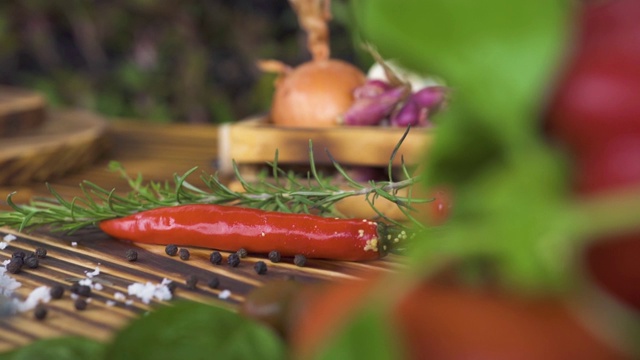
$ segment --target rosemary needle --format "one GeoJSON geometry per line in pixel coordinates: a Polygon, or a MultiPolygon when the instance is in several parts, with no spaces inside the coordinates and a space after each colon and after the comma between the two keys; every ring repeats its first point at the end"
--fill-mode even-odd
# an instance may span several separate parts
{"type": "MultiPolygon", "coordinates": [[[[422,203],[431,200],[397,196],[397,190],[410,187],[419,181],[419,177],[407,177],[400,181],[394,181],[391,177],[385,181],[361,184],[351,178],[329,153],[330,158],[341,179],[349,188],[345,189],[338,186],[334,178],[323,176],[316,168],[314,158],[310,156],[310,167],[313,174],[305,178],[279,167],[276,159],[270,165],[275,181],[263,174],[254,182],[247,181],[240,173],[237,164],[233,163],[236,180],[244,187],[242,192],[235,191],[224,185],[216,173],[212,174],[203,173],[200,178],[204,186],[199,188],[186,179],[196,171],[196,166],[181,175],[175,174],[172,182],[145,182],[141,175],[131,178],[120,163],[111,161],[109,169],[120,173],[127,181],[130,188],[126,194],[120,194],[114,189],[105,189],[87,179],[80,184],[81,195],[67,201],[52,187],[47,185],[52,197],[48,198],[34,198],[28,204],[18,205],[12,199],[14,193],[8,194],[7,203],[13,211],[0,212],[0,226],[9,226],[20,230],[35,226],[49,226],[54,230],[70,232],[95,225],[101,221],[160,207],[199,203],[236,205],[275,211],[314,213],[329,216],[339,216],[332,205],[347,197],[361,196],[383,220],[401,225],[376,209],[375,199],[382,197],[395,203],[412,223],[421,226],[410,214],[412,210],[411,204],[422,203]]],[[[402,163],[402,174],[409,174],[406,166],[402,163]]],[[[391,164],[401,141],[394,150],[390,163],[391,164]]]]}

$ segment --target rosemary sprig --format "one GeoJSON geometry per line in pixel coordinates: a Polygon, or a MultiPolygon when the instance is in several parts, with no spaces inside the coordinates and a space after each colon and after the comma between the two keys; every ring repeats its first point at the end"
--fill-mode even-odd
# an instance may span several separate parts
{"type": "MultiPolygon", "coordinates": [[[[418,226],[422,225],[410,214],[414,211],[412,204],[428,202],[432,199],[416,199],[409,196],[398,196],[398,190],[411,187],[419,181],[419,176],[411,176],[403,158],[400,171],[406,178],[396,182],[391,174],[388,180],[363,184],[353,179],[327,150],[328,155],[341,181],[333,177],[323,175],[316,166],[313,154],[313,144],[309,142],[309,171],[305,177],[279,167],[277,150],[273,162],[269,163],[270,171],[259,175],[255,181],[249,181],[242,175],[237,164],[233,162],[235,178],[242,186],[243,191],[234,191],[222,182],[217,173],[212,174],[202,173],[200,179],[204,186],[199,187],[186,180],[198,170],[193,168],[181,175],[175,174],[172,182],[146,182],[140,174],[136,177],[131,177],[119,162],[111,162],[108,169],[118,172],[128,183],[130,190],[122,196],[114,189],[105,189],[87,179],[79,185],[83,196],[76,196],[71,201],[65,200],[52,186],[46,185],[52,197],[35,197],[28,204],[18,205],[12,199],[14,193],[8,194],[7,203],[13,211],[0,212],[0,226],[7,226],[23,230],[28,227],[47,225],[58,231],[73,232],[82,228],[93,226],[101,221],[124,216],[150,209],[185,204],[221,204],[242,206],[282,212],[313,213],[329,216],[341,216],[334,207],[335,203],[346,198],[362,196],[382,220],[400,226],[406,225],[390,218],[376,208],[376,200],[383,198],[396,204],[409,221],[418,226]]],[[[406,132],[390,156],[389,170],[400,145],[405,137],[406,132]]]]}

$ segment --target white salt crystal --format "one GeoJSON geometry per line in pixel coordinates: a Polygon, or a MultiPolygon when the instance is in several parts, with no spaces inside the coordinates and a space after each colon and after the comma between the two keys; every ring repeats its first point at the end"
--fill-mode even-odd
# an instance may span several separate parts
{"type": "Polygon", "coordinates": [[[114,299],[119,301],[123,301],[126,300],[126,296],[123,293],[119,292],[115,292],[114,295],[114,299]]]}
{"type": "Polygon", "coordinates": [[[78,243],[74,241],[72,242],[71,243],[72,248],[73,247],[77,247],[78,243]]]}
{"type": "Polygon", "coordinates": [[[173,297],[169,289],[164,282],[158,284],[154,284],[150,282],[144,284],[140,283],[134,283],[128,286],[128,293],[129,295],[138,297],[144,304],[149,304],[152,299],[161,300],[169,300],[173,297]]]}
{"type": "Polygon", "coordinates": [[[230,297],[231,295],[231,291],[226,289],[222,291],[221,291],[219,295],[217,296],[221,299],[226,299],[230,297]]]}
{"type": "Polygon", "coordinates": [[[100,268],[99,266],[95,266],[97,267],[91,272],[85,271],[85,273],[88,278],[92,278],[100,274],[100,268]]]}
{"type": "Polygon", "coordinates": [[[105,302],[106,306],[111,307],[115,306],[116,304],[117,303],[113,300],[106,300],[105,302]]]}
{"type": "Polygon", "coordinates": [[[42,302],[46,303],[51,300],[50,292],[50,288],[47,286],[40,286],[32,291],[30,293],[25,301],[16,300],[16,307],[18,311],[23,312],[31,310],[35,308],[38,304],[42,302]]]}
{"type": "Polygon", "coordinates": [[[3,237],[3,241],[8,243],[17,239],[17,237],[15,235],[11,234],[7,234],[3,237]]]}

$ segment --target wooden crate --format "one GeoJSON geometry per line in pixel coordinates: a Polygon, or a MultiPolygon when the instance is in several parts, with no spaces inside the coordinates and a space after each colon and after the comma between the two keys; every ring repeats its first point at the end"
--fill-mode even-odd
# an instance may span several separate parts
{"type": "MultiPolygon", "coordinates": [[[[266,116],[257,116],[237,123],[222,125],[219,130],[218,152],[219,156],[219,169],[222,174],[230,175],[233,170],[232,164],[234,160],[240,166],[260,166],[273,160],[277,149],[279,165],[309,165],[309,140],[313,145],[313,154],[315,162],[318,166],[331,165],[330,157],[325,153],[327,149],[342,166],[354,166],[387,167],[394,148],[403,136],[405,129],[386,127],[355,127],[303,128],[281,127],[268,123],[266,116]]],[[[413,128],[408,134],[394,160],[396,166],[400,164],[402,156],[408,165],[417,164],[431,143],[433,136],[432,131],[424,128],[413,128]]]]}

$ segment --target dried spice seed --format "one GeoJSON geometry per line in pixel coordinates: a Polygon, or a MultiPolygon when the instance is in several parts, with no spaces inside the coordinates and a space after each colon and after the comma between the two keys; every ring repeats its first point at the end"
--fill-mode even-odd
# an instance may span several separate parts
{"type": "Polygon", "coordinates": [[[174,244],[170,244],[165,247],[165,251],[167,255],[171,256],[175,256],[178,252],[178,247],[174,244]]]}
{"type": "Polygon", "coordinates": [[[34,269],[38,267],[39,265],[39,260],[35,256],[29,255],[31,256],[26,257],[24,261],[24,264],[28,267],[32,269],[34,269]]]}
{"type": "Polygon", "coordinates": [[[85,310],[87,306],[87,301],[83,298],[79,298],[75,300],[74,305],[75,309],[78,310],[85,310]]]}
{"type": "Polygon", "coordinates": [[[181,260],[185,260],[185,261],[189,259],[190,257],[190,253],[188,249],[184,248],[180,248],[179,252],[179,256],[181,260]]]}
{"type": "Polygon", "coordinates": [[[130,249],[126,251],[125,256],[128,261],[132,262],[137,260],[138,256],[138,255],[137,251],[133,249],[130,249]]]}
{"type": "Polygon", "coordinates": [[[12,258],[20,258],[24,259],[26,255],[27,254],[23,251],[19,250],[16,251],[12,253],[12,258]]]}
{"type": "Polygon", "coordinates": [[[36,306],[34,310],[34,317],[39,320],[43,320],[47,315],[48,311],[46,307],[44,305],[40,304],[36,306]]]}
{"type": "Polygon", "coordinates": [[[87,285],[81,285],[77,282],[72,285],[71,290],[72,293],[82,296],[89,296],[91,293],[91,287],[87,285]]]}
{"type": "Polygon", "coordinates": [[[50,288],[50,295],[52,298],[53,299],[61,299],[64,293],[64,289],[63,287],[59,285],[56,285],[50,288]]]}
{"type": "Polygon", "coordinates": [[[254,270],[255,270],[257,274],[261,275],[266,274],[267,270],[267,266],[265,262],[263,261],[259,261],[254,264],[254,270]]]}
{"type": "Polygon", "coordinates": [[[222,255],[217,251],[213,251],[211,254],[209,259],[212,264],[217,265],[221,264],[222,260],[222,255]]]}
{"type": "Polygon", "coordinates": [[[172,281],[166,285],[171,294],[174,294],[176,289],[177,289],[178,285],[176,282],[172,281]]]}
{"type": "Polygon", "coordinates": [[[197,286],[198,281],[198,277],[195,275],[189,275],[186,279],[185,283],[188,289],[193,290],[195,290],[197,286]]]}
{"type": "Polygon", "coordinates": [[[246,258],[248,254],[247,250],[243,248],[241,248],[235,253],[241,258],[246,258]]]}
{"type": "Polygon", "coordinates": [[[34,254],[37,258],[45,258],[47,255],[47,251],[46,249],[42,247],[39,247],[35,249],[34,254]]]}
{"type": "Polygon", "coordinates": [[[294,256],[294,263],[295,265],[300,267],[304,267],[306,263],[306,258],[304,255],[300,254],[294,256]]]}
{"type": "Polygon", "coordinates": [[[6,271],[7,271],[12,274],[16,274],[20,272],[21,269],[23,264],[23,260],[20,258],[13,258],[6,266],[6,271]]]}
{"type": "Polygon", "coordinates": [[[281,258],[281,256],[279,252],[275,250],[274,250],[270,252],[269,252],[268,256],[269,260],[273,263],[277,263],[280,262],[281,258]]]}
{"type": "Polygon", "coordinates": [[[219,287],[220,281],[218,277],[213,277],[209,280],[208,285],[209,287],[213,289],[215,289],[219,287]]]}
{"type": "Polygon", "coordinates": [[[227,261],[229,265],[233,267],[237,267],[240,263],[240,257],[235,253],[233,253],[229,255],[227,261]]]}

